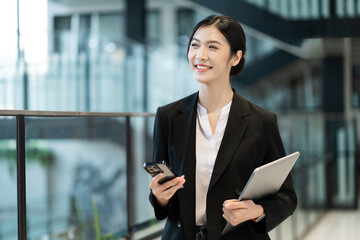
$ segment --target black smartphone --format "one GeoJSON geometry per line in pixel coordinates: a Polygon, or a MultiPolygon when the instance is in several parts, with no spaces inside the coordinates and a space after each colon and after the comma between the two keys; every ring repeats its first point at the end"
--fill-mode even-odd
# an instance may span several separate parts
{"type": "Polygon", "coordinates": [[[157,182],[160,184],[161,184],[178,176],[172,171],[170,166],[164,161],[161,162],[152,162],[144,163],[144,169],[153,177],[160,173],[164,173],[164,176],[157,182]]]}

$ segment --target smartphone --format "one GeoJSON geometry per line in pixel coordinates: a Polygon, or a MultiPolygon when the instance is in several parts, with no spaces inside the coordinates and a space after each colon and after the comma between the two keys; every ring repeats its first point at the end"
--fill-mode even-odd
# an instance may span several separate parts
{"type": "Polygon", "coordinates": [[[160,184],[161,184],[178,176],[172,171],[170,166],[164,161],[161,162],[154,162],[144,163],[144,169],[153,177],[160,173],[164,173],[164,176],[157,182],[160,184]]]}

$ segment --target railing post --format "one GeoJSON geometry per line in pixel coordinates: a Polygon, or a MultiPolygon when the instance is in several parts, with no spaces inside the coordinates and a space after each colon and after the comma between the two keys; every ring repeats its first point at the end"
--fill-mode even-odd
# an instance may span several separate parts
{"type": "Polygon", "coordinates": [[[16,142],[17,140],[17,199],[18,221],[18,240],[27,240],[27,229],[26,206],[26,174],[25,169],[26,165],[25,160],[25,123],[24,116],[18,115],[16,118],[17,137],[16,142]]]}
{"type": "Polygon", "coordinates": [[[128,234],[127,235],[127,239],[133,239],[133,233],[134,213],[134,200],[135,202],[134,195],[134,170],[133,172],[134,166],[132,148],[132,134],[130,120],[130,116],[126,116],[126,172],[127,186],[126,190],[127,194],[127,230],[128,234]]]}

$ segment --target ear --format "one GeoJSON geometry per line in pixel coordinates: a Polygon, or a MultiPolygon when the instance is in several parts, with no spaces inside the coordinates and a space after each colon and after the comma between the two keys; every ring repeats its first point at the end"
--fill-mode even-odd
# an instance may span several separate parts
{"type": "Polygon", "coordinates": [[[240,61],[242,57],[242,52],[243,51],[239,50],[232,56],[232,65],[233,67],[237,65],[240,61]]]}

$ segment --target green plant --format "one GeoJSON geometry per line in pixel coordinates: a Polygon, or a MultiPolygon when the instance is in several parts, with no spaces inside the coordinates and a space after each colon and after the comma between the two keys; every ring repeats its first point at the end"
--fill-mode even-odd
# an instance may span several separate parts
{"type": "Polygon", "coordinates": [[[111,234],[102,234],[101,231],[100,221],[99,218],[97,205],[96,201],[96,197],[95,194],[92,194],[92,202],[94,214],[94,225],[96,236],[96,240],[114,240],[114,236],[111,234]]]}
{"type": "MultiPolygon", "coordinates": [[[[26,147],[25,158],[27,163],[39,163],[41,166],[46,167],[50,166],[55,160],[53,153],[45,146],[43,146],[42,142],[37,140],[32,140],[27,142],[26,147]]],[[[17,161],[16,162],[17,157],[16,140],[8,140],[0,142],[0,160],[5,160],[8,162],[8,166],[10,175],[14,176],[16,171],[17,161]]]]}

